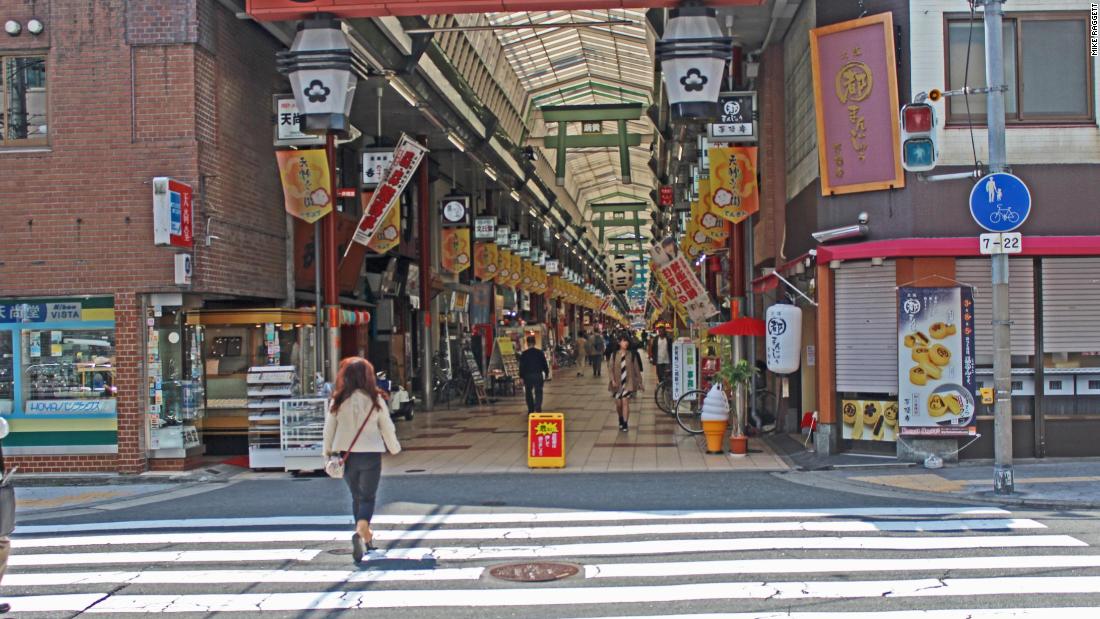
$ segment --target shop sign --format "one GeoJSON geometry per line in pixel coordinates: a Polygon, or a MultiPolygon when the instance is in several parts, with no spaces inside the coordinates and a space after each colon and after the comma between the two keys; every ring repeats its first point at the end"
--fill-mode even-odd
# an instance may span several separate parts
{"type": "Polygon", "coordinates": [[[545,265],[546,270],[548,274],[556,275],[560,273],[560,260],[546,260],[545,265]]]}
{"type": "Polygon", "coordinates": [[[895,57],[894,26],[891,12],[879,14],[809,30],[816,117],[821,191],[823,196],[847,193],[904,188],[905,180],[899,154],[898,92],[895,57]]]}
{"type": "Polygon", "coordinates": [[[510,249],[510,229],[506,226],[501,226],[496,229],[496,235],[495,244],[501,248],[510,249]]]}
{"type": "Polygon", "coordinates": [[[841,405],[842,427],[842,439],[855,440],[890,442],[896,442],[899,429],[899,411],[898,402],[891,400],[842,400],[841,405]]]}
{"type": "Polygon", "coordinates": [[[527,258],[530,257],[532,248],[531,245],[531,241],[527,240],[522,240],[519,244],[517,255],[523,258],[527,258]]]}
{"type": "Polygon", "coordinates": [[[153,182],[153,208],[154,244],[158,246],[172,246],[189,248],[193,246],[193,191],[189,185],[166,177],[154,177],[153,182]]]}
{"type": "MultiPolygon", "coordinates": [[[[398,200],[428,149],[406,135],[402,135],[400,142],[394,151],[394,162],[387,171],[384,180],[373,193],[354,234],[353,241],[366,246],[377,232],[382,222],[398,200]]],[[[351,243],[345,252],[350,251],[351,243]]]]}
{"type": "Polygon", "coordinates": [[[361,184],[364,188],[371,189],[377,187],[380,181],[384,176],[393,161],[394,153],[391,149],[383,147],[384,148],[370,148],[364,149],[361,156],[362,162],[362,170],[361,184]]]}
{"type": "Polygon", "coordinates": [[[412,263],[408,264],[405,292],[408,296],[412,309],[420,309],[420,278],[419,265],[412,263]]]}
{"type": "Polygon", "coordinates": [[[325,144],[325,136],[304,133],[300,129],[301,115],[293,95],[288,94],[274,95],[275,128],[274,146],[319,146],[325,144]]]}
{"type": "Polygon", "coordinates": [[[973,300],[972,289],[967,287],[919,288],[898,288],[898,320],[899,422],[901,436],[956,436],[973,434],[976,411],[975,400],[976,390],[973,300]]]}
{"type": "Polygon", "coordinates": [[[650,252],[654,266],[664,279],[669,292],[684,307],[688,318],[694,322],[702,323],[719,311],[710,298],[706,290],[682,253],[674,237],[669,236],[660,243],[652,246],[650,252]]]}
{"type": "Polygon", "coordinates": [[[673,399],[677,400],[685,393],[699,389],[699,379],[697,365],[698,361],[697,348],[690,338],[683,337],[674,341],[672,348],[672,377],[673,399]]]}
{"type": "Polygon", "coordinates": [[[521,241],[520,237],[520,233],[516,232],[511,232],[509,239],[509,247],[516,253],[520,248],[521,241]]]}
{"type": "Polygon", "coordinates": [[[476,217],[474,227],[475,240],[490,240],[494,239],[497,228],[496,223],[496,218],[491,216],[487,217],[476,217]]]}
{"type": "Polygon", "coordinates": [[[713,212],[725,219],[734,223],[739,223],[759,210],[759,195],[757,181],[757,147],[721,147],[710,149],[710,178],[705,190],[706,195],[700,197],[713,212]]]}
{"type": "Polygon", "coordinates": [[[284,205],[286,212],[309,223],[313,223],[333,211],[333,204],[327,156],[323,149],[277,150],[276,155],[284,196],[284,205]]]}
{"type": "Polygon", "coordinates": [[[672,186],[668,185],[664,185],[660,187],[659,194],[659,205],[663,207],[669,207],[673,205],[674,201],[674,191],[672,186]]]}
{"type": "Polygon", "coordinates": [[[69,321],[82,321],[82,305],[78,302],[68,302],[66,303],[20,303],[0,304],[0,323],[48,322],[69,321]]]}
{"type": "Polygon", "coordinates": [[[114,398],[97,398],[95,399],[48,400],[28,400],[25,405],[26,415],[88,415],[115,414],[117,402],[114,398]]]}
{"type": "Polygon", "coordinates": [[[721,142],[753,141],[757,139],[754,117],[754,111],[756,107],[756,93],[752,91],[726,92],[720,93],[718,102],[720,115],[718,121],[708,125],[708,135],[712,141],[721,142]]]}
{"type": "Polygon", "coordinates": [[[440,216],[443,227],[450,227],[459,226],[468,227],[469,223],[469,196],[445,196],[440,203],[440,216]]]}

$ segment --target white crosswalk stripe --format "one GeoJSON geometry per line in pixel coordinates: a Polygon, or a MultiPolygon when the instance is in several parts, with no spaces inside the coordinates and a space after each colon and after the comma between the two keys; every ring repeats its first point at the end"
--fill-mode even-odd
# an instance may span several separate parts
{"type": "Polygon", "coordinates": [[[1049,531],[1044,523],[995,508],[900,508],[607,512],[565,511],[379,515],[375,520],[377,549],[357,568],[348,557],[350,519],[343,516],[250,518],[212,521],[156,521],[20,527],[15,538],[3,595],[15,612],[82,612],[106,614],[290,612],[377,609],[479,608],[483,616],[514,615],[520,607],[557,607],[561,617],[569,606],[602,608],[601,616],[614,616],[620,605],[645,604],[650,618],[729,619],[782,616],[797,619],[905,619],[1083,617],[1100,617],[1098,608],[1043,608],[1038,596],[1100,596],[1100,555],[1075,536],[1049,531]],[[574,563],[580,574],[560,583],[505,584],[488,576],[487,569],[501,562],[547,559],[574,563]],[[887,611],[790,612],[781,600],[847,600],[856,605],[883,598],[899,598],[887,611]],[[705,613],[716,600],[775,605],[762,612],[705,613]],[[920,598],[948,598],[931,611],[919,610],[920,598]],[[682,612],[694,604],[700,613],[682,612]]]}

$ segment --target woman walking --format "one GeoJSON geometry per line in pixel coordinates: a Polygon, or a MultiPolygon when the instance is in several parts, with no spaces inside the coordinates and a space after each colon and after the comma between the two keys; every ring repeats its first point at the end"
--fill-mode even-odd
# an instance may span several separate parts
{"type": "Polygon", "coordinates": [[[609,390],[616,403],[616,410],[618,414],[620,431],[628,432],[629,408],[629,401],[634,393],[643,391],[642,374],[640,360],[636,350],[632,349],[630,337],[624,333],[618,338],[618,348],[611,357],[609,368],[610,381],[609,390]]]}
{"type": "Polygon", "coordinates": [[[323,435],[323,453],[325,457],[338,455],[347,457],[343,477],[351,492],[356,531],[352,538],[353,559],[357,563],[361,561],[366,549],[373,549],[370,523],[374,512],[376,495],[380,479],[382,451],[398,454],[401,450],[386,401],[376,383],[374,369],[368,360],[358,357],[344,358],[340,365],[332,398],[330,413],[325,420],[323,435]]]}

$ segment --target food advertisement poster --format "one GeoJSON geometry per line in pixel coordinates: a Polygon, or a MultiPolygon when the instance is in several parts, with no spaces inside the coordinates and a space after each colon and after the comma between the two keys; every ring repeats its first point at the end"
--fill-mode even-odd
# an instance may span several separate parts
{"type": "Polygon", "coordinates": [[[976,385],[974,352],[973,291],[968,287],[916,288],[903,287],[898,289],[899,419],[900,433],[904,436],[950,436],[972,434],[976,411],[975,402],[976,385]]]}
{"type": "Polygon", "coordinates": [[[842,425],[842,439],[888,442],[896,442],[899,429],[899,411],[898,402],[889,400],[846,400],[841,401],[842,425]]]}

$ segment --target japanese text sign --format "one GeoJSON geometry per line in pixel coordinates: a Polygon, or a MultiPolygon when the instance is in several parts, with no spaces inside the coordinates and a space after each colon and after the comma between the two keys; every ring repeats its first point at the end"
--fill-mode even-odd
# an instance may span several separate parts
{"type": "Polygon", "coordinates": [[[353,241],[360,244],[367,245],[378,230],[380,224],[398,200],[427,151],[426,147],[418,143],[406,135],[402,136],[394,152],[393,163],[385,173],[382,181],[372,195],[353,237],[353,241]]]}
{"type": "Polygon", "coordinates": [[[312,224],[332,211],[333,205],[327,158],[324,149],[304,149],[298,150],[275,151],[283,187],[285,210],[289,214],[312,224]]]}
{"type": "Polygon", "coordinates": [[[189,185],[164,177],[154,177],[153,182],[154,240],[155,245],[168,245],[189,248],[193,246],[193,190],[189,185]]]}
{"type": "MultiPolygon", "coordinates": [[[[757,180],[757,147],[724,147],[709,149],[710,177],[707,189],[708,196],[703,196],[713,212],[734,223],[739,223],[759,210],[759,196],[757,180]]],[[[704,186],[700,183],[701,192],[704,186]]]]}
{"type": "Polygon", "coordinates": [[[653,246],[650,251],[653,263],[666,282],[671,296],[683,305],[690,320],[699,323],[718,313],[708,294],[679,248],[673,237],[667,237],[660,243],[653,246]]]}
{"type": "Polygon", "coordinates": [[[817,137],[822,195],[828,195],[905,187],[899,152],[898,97],[892,14],[887,12],[811,30],[810,35],[817,128],[817,137]]]}

